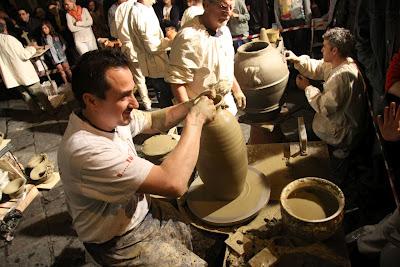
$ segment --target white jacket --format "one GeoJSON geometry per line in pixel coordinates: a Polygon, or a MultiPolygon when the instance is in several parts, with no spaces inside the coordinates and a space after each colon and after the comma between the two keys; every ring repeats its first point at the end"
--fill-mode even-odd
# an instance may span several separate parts
{"type": "Polygon", "coordinates": [[[131,40],[129,22],[130,22],[129,17],[131,13],[132,8],[134,4],[135,0],[129,0],[119,5],[115,13],[115,20],[116,30],[118,37],[118,39],[122,42],[122,46],[121,50],[129,56],[133,63],[138,61],[137,57],[137,53],[135,50],[131,40]]]}
{"type": "Polygon", "coordinates": [[[67,12],[66,16],[68,29],[73,33],[73,35],[75,43],[86,42],[96,42],[96,40],[91,27],[93,23],[92,17],[91,16],[89,12],[86,8],[82,8],[82,21],[76,21],[76,19],[69,14],[67,12]]]}
{"type": "Polygon", "coordinates": [[[30,60],[31,57],[35,54],[36,50],[34,47],[28,47],[24,48],[22,44],[14,37],[10,35],[4,34],[0,34],[0,72],[3,80],[5,84],[6,88],[11,88],[22,85],[27,86],[39,82],[39,78],[30,60]]]}
{"type": "Polygon", "coordinates": [[[313,122],[313,129],[317,136],[330,145],[351,149],[356,143],[357,139],[364,130],[367,112],[366,109],[366,100],[364,91],[365,85],[357,66],[352,58],[348,57],[345,62],[333,69],[331,64],[320,60],[311,59],[309,56],[304,55],[300,57],[300,62],[294,65],[297,70],[303,75],[311,79],[324,81],[323,90],[322,92],[317,88],[311,85],[305,88],[305,94],[311,107],[316,111],[313,122]]]}
{"type": "Polygon", "coordinates": [[[138,60],[140,68],[144,76],[152,78],[163,78],[165,73],[168,62],[168,58],[166,50],[170,46],[170,42],[165,39],[158,20],[153,8],[149,7],[137,2],[135,2],[133,7],[130,25],[131,27],[131,40],[137,52],[138,60]]]}

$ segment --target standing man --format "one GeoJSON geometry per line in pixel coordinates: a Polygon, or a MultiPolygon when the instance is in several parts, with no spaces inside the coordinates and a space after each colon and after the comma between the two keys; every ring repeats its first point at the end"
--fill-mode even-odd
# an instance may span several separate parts
{"type": "Polygon", "coordinates": [[[107,19],[111,37],[115,38],[116,40],[118,37],[117,27],[116,23],[115,18],[117,8],[123,3],[127,1],[128,0],[117,0],[110,8],[108,11],[108,15],[107,19]]]}
{"type": "Polygon", "coordinates": [[[340,28],[331,28],[323,36],[323,60],[315,60],[305,55],[298,57],[291,51],[286,51],[286,59],[290,61],[294,62],[294,66],[300,73],[296,79],[296,83],[299,89],[304,90],[309,103],[316,113],[314,117],[312,126],[315,133],[319,138],[329,144],[333,149],[333,156],[340,159],[344,159],[348,156],[352,149],[356,147],[365,129],[366,115],[366,101],[364,93],[365,85],[359,69],[353,59],[349,56],[353,48],[353,37],[348,29],[340,28]],[[323,90],[322,92],[317,88],[311,85],[308,79],[320,80],[324,80],[323,90]]]}
{"type": "Polygon", "coordinates": [[[177,210],[170,203],[148,198],[148,194],[176,197],[180,196],[187,190],[188,182],[198,158],[201,131],[204,124],[213,119],[215,112],[213,102],[205,96],[200,97],[199,101],[182,104],[151,112],[137,111],[138,103],[133,93],[134,84],[127,57],[116,49],[105,49],[84,54],[74,69],[72,87],[75,97],[80,104],[81,109],[71,114],[68,125],[58,151],[58,162],[69,211],[79,238],[96,262],[104,266],[206,266],[205,262],[192,252],[190,227],[181,219],[177,210]],[[142,132],[164,132],[182,120],[186,123],[177,146],[159,166],[137,156],[132,137],[142,132]]]}
{"type": "Polygon", "coordinates": [[[155,2],[155,0],[139,0],[134,3],[130,20],[131,39],[137,53],[139,66],[144,76],[148,78],[156,92],[156,95],[161,107],[166,107],[172,105],[171,98],[172,98],[171,91],[168,84],[164,80],[164,78],[168,62],[167,50],[169,49],[173,38],[172,36],[164,38],[164,35],[162,31],[157,17],[152,6],[155,2]]]}
{"type": "Polygon", "coordinates": [[[37,114],[41,113],[43,110],[52,112],[53,108],[50,103],[46,94],[42,90],[40,83],[40,81],[35,69],[29,59],[36,53],[35,47],[31,46],[24,48],[22,44],[14,37],[8,34],[5,20],[0,19],[0,72],[5,85],[9,89],[17,86],[24,100],[32,111],[37,114]]]}
{"type": "Polygon", "coordinates": [[[144,105],[145,110],[151,110],[151,101],[148,95],[148,91],[145,78],[140,68],[138,61],[137,53],[132,43],[130,35],[130,17],[135,0],[129,0],[119,5],[115,13],[115,20],[116,28],[119,40],[122,42],[122,50],[130,59],[130,69],[132,73],[135,85],[139,93],[144,105]]]}
{"type": "Polygon", "coordinates": [[[233,10],[233,0],[204,0],[204,14],[196,17],[187,22],[175,38],[171,49],[169,67],[166,77],[166,81],[170,83],[173,94],[176,102],[181,103],[192,99],[200,93],[211,88],[217,88],[217,93],[222,94],[230,112],[235,115],[237,111],[235,100],[239,108],[244,109],[246,105],[246,99],[241,89],[234,76],[234,51],[231,33],[226,25],[233,10]]]}

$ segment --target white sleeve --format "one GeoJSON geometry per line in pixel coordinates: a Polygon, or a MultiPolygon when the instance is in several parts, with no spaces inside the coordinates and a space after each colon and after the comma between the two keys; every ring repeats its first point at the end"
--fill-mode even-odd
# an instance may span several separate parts
{"type": "Polygon", "coordinates": [[[305,92],[308,101],[313,109],[318,113],[328,118],[339,110],[343,110],[347,104],[351,93],[351,89],[356,78],[354,75],[349,72],[342,72],[330,77],[328,81],[324,83],[324,89],[321,93],[318,88],[311,86],[306,87],[305,92]]]}
{"type": "Polygon", "coordinates": [[[30,59],[36,52],[36,50],[34,47],[30,46],[24,48],[21,42],[20,42],[15,38],[14,37],[9,39],[11,42],[10,46],[14,51],[15,53],[20,59],[25,61],[30,59]]]}
{"type": "Polygon", "coordinates": [[[299,62],[294,64],[294,66],[300,73],[301,74],[311,79],[318,80],[323,80],[324,78],[324,69],[328,67],[327,66],[328,63],[324,63],[324,61],[322,60],[311,59],[310,57],[306,55],[301,55],[303,56],[299,56],[300,61],[299,62]]]}
{"type": "Polygon", "coordinates": [[[76,22],[76,26],[85,27],[91,27],[93,23],[93,22],[92,18],[89,12],[86,8],[83,8],[82,15],[82,21],[78,21],[76,22]]]}

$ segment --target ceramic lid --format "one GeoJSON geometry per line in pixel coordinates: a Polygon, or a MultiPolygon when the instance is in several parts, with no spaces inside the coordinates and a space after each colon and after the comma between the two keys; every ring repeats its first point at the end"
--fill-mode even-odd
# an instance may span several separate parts
{"type": "Polygon", "coordinates": [[[156,135],[146,140],[143,144],[142,152],[146,155],[149,156],[162,156],[168,153],[174,149],[178,142],[175,138],[169,135],[156,135]]]}
{"type": "Polygon", "coordinates": [[[265,175],[253,167],[249,166],[244,188],[241,194],[233,200],[229,201],[225,201],[215,200],[211,194],[206,191],[203,183],[199,177],[192,183],[187,193],[187,197],[186,199],[188,207],[193,214],[201,220],[212,225],[227,226],[241,223],[255,216],[261,208],[265,206],[268,202],[270,197],[270,183],[265,175]]]}

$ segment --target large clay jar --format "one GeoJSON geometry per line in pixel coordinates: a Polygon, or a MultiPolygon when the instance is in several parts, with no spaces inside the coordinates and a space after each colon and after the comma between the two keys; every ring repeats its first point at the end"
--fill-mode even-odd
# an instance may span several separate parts
{"type": "Polygon", "coordinates": [[[243,135],[239,124],[237,120],[229,111],[225,109],[222,96],[218,95],[213,101],[217,109],[215,119],[204,126],[202,131],[199,156],[197,164],[199,175],[203,182],[208,192],[214,196],[217,200],[231,200],[235,198],[242,192],[246,178],[248,166],[247,151],[243,135]]]}
{"type": "Polygon", "coordinates": [[[275,46],[265,41],[255,41],[243,45],[239,47],[235,56],[235,65],[234,70],[235,76],[247,99],[247,104],[245,112],[249,114],[257,114],[270,112],[278,109],[280,100],[286,87],[289,76],[289,71],[284,57],[275,46]]]}

